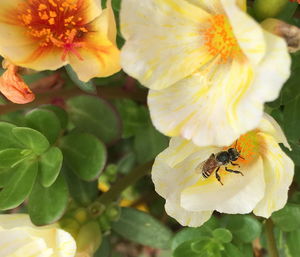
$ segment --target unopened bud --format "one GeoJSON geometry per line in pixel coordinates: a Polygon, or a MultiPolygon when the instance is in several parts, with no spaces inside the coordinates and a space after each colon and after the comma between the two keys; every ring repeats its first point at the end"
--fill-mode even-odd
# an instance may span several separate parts
{"type": "Polygon", "coordinates": [[[88,256],[93,256],[94,252],[97,250],[100,245],[102,241],[102,234],[100,230],[100,228],[97,222],[93,221],[88,223],[81,227],[77,237],[76,240],[77,246],[77,250],[79,254],[85,253],[90,255],[85,255],[88,256]]]}
{"type": "Polygon", "coordinates": [[[290,1],[286,0],[255,0],[253,7],[256,18],[260,20],[277,16],[285,7],[288,3],[290,1]]]}
{"type": "Polygon", "coordinates": [[[300,50],[300,29],[297,27],[284,22],[280,20],[276,19],[269,18],[269,19],[264,20],[261,24],[263,28],[270,32],[283,38],[284,38],[288,46],[289,52],[295,52],[299,50],[300,50]]]}

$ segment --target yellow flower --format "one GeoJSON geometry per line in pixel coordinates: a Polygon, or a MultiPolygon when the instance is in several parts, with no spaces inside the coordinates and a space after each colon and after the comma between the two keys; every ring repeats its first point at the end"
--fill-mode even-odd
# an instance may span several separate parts
{"type": "Polygon", "coordinates": [[[76,72],[81,80],[86,81],[97,76],[101,77],[111,75],[119,70],[119,51],[115,44],[116,32],[116,26],[110,1],[108,1],[106,9],[102,10],[100,5],[101,1],[94,0],[0,0],[0,54],[14,64],[20,66],[37,70],[55,70],[69,63],[76,72]]]}
{"type": "Polygon", "coordinates": [[[257,128],[243,135],[232,145],[225,147],[199,147],[191,142],[178,137],[171,139],[169,147],[156,158],[152,172],[152,177],[157,192],[166,199],[166,212],[183,225],[194,226],[200,226],[209,218],[214,210],[223,213],[235,214],[239,213],[244,214],[253,211],[256,215],[268,218],[273,212],[282,208],[287,200],[289,186],[292,182],[294,171],[294,165],[291,159],[280,148],[279,143],[283,143],[287,147],[289,147],[285,137],[278,124],[269,116],[265,115],[257,128]],[[231,160],[237,159],[230,164],[228,152],[230,152],[231,160]],[[237,149],[235,154],[231,154],[234,150],[229,148],[237,149]]]}
{"type": "MultiPolygon", "coordinates": [[[[261,26],[235,4],[235,0],[146,0],[142,1],[128,0],[122,0],[121,25],[126,42],[121,52],[121,62],[124,70],[150,89],[148,101],[152,119],[157,129],[169,136],[181,136],[192,141],[199,146],[212,145],[229,145],[239,136],[256,127],[263,115],[263,102],[275,100],[283,84],[290,74],[290,59],[286,44],[283,39],[263,30],[261,26]]],[[[239,1],[239,5],[243,5],[243,1],[239,1]]]]}
{"type": "Polygon", "coordinates": [[[0,256],[15,257],[58,257],[56,256],[65,257],[71,257],[75,256],[76,250],[76,245],[75,241],[70,234],[63,230],[58,228],[54,225],[41,227],[37,227],[32,224],[28,215],[24,214],[7,214],[5,215],[0,215],[0,256]]]}

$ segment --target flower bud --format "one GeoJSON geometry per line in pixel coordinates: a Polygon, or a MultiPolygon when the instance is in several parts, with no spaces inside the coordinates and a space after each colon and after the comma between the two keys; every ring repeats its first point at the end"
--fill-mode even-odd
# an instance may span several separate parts
{"type": "Polygon", "coordinates": [[[114,204],[109,205],[106,210],[105,213],[105,214],[110,221],[116,221],[120,218],[121,212],[120,205],[119,207],[116,203],[112,203],[114,204]]]}
{"type": "Polygon", "coordinates": [[[254,5],[253,5],[255,16],[258,18],[256,19],[262,20],[268,18],[277,16],[284,8],[289,1],[287,0],[255,0],[254,5]]]}
{"type": "Polygon", "coordinates": [[[270,18],[265,20],[261,23],[261,24],[263,28],[272,33],[284,38],[287,43],[289,50],[289,52],[295,52],[299,50],[300,48],[300,29],[297,27],[289,24],[277,19],[270,18]]]}

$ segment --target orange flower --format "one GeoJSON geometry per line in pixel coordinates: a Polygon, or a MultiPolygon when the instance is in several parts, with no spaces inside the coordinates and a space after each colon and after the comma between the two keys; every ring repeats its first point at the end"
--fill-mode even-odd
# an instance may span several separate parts
{"type": "Polygon", "coordinates": [[[37,70],[55,70],[69,63],[76,72],[81,80],[86,81],[94,77],[102,77],[111,75],[120,70],[119,61],[119,51],[115,43],[116,33],[116,26],[110,0],[108,1],[106,9],[102,10],[100,4],[100,0],[0,0],[0,54],[16,65],[37,70]]]}
{"type": "Polygon", "coordinates": [[[6,98],[15,103],[20,104],[24,104],[33,101],[35,98],[35,96],[29,88],[22,79],[18,73],[18,67],[10,63],[11,62],[4,61],[3,64],[3,68],[7,69],[0,78],[0,91],[6,98]]]}

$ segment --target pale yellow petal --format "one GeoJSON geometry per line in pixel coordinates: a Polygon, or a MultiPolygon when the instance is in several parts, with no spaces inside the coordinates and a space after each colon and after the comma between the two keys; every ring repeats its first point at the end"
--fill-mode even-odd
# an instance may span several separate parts
{"type": "Polygon", "coordinates": [[[70,64],[77,74],[80,80],[87,81],[95,77],[106,77],[112,75],[117,72],[121,69],[120,64],[120,52],[113,42],[112,42],[100,31],[92,32],[87,34],[85,38],[85,43],[84,47],[77,49],[78,53],[81,58],[73,54],[69,54],[68,59],[70,64]]]}
{"type": "Polygon", "coordinates": [[[283,208],[287,201],[288,195],[288,191],[293,179],[294,171],[294,163],[282,150],[275,139],[270,135],[263,133],[259,133],[262,137],[264,141],[265,146],[261,154],[263,159],[264,171],[264,178],[266,185],[265,193],[264,197],[257,205],[254,210],[255,214],[262,217],[269,218],[273,212],[283,208]]]}
{"type": "Polygon", "coordinates": [[[261,61],[265,54],[266,50],[266,45],[262,27],[249,15],[237,6],[235,0],[220,0],[226,13],[233,30],[235,36],[243,52],[247,57],[251,63],[258,65],[257,64],[261,61]]]}
{"type": "Polygon", "coordinates": [[[128,0],[122,1],[121,18],[121,29],[126,41],[121,54],[121,60],[122,66],[125,72],[139,80],[143,85],[152,89],[162,89],[170,86],[176,82],[191,74],[200,67],[212,59],[204,45],[204,41],[200,32],[201,28],[205,23],[210,15],[202,9],[183,0],[146,0],[142,1],[128,0]]]}
{"type": "Polygon", "coordinates": [[[215,14],[223,14],[224,12],[223,8],[220,2],[220,0],[186,0],[189,2],[195,5],[200,7],[210,13],[215,14]]]}
{"type": "Polygon", "coordinates": [[[11,215],[4,214],[0,214],[0,227],[2,227],[4,229],[10,229],[16,227],[34,227],[34,226],[30,220],[29,216],[26,214],[9,214],[11,215]]]}
{"type": "Polygon", "coordinates": [[[263,106],[263,103],[252,105],[252,102],[247,102],[248,110],[241,115],[237,115],[237,111],[240,103],[247,95],[253,79],[253,70],[247,63],[243,64],[234,61],[232,64],[221,65],[217,64],[211,68],[198,73],[176,84],[171,88],[166,89],[159,91],[150,90],[148,98],[148,102],[152,119],[154,124],[158,130],[169,136],[176,136],[180,135],[186,139],[190,139],[196,144],[200,146],[211,145],[230,145],[237,137],[255,127],[261,119],[263,106]]]}
{"type": "Polygon", "coordinates": [[[172,217],[177,220],[177,222],[184,226],[194,227],[198,227],[202,225],[211,217],[212,213],[212,211],[194,212],[188,211],[180,207],[179,203],[175,203],[168,201],[167,201],[165,205],[165,209],[168,215],[172,217]]]}
{"type": "Polygon", "coordinates": [[[274,118],[269,115],[266,113],[265,112],[263,118],[259,124],[258,128],[260,131],[270,135],[275,139],[277,143],[283,143],[285,147],[286,147],[290,150],[292,150],[290,146],[284,133],[279,125],[274,119],[274,118]]]}
{"type": "Polygon", "coordinates": [[[242,166],[237,169],[243,172],[244,176],[240,176],[242,175],[219,170],[220,176],[224,185],[222,186],[212,174],[208,179],[200,178],[198,182],[182,191],[181,196],[181,206],[185,209],[191,211],[203,211],[216,210],[221,213],[223,212],[233,214],[240,213],[242,214],[251,212],[260,200],[264,197],[265,189],[265,185],[263,173],[263,166],[262,159],[259,158],[249,166],[242,166]]]}
{"type": "Polygon", "coordinates": [[[77,7],[80,12],[80,16],[81,15],[86,18],[85,19],[86,23],[88,23],[92,21],[96,18],[102,13],[101,2],[102,1],[94,0],[80,0],[82,1],[78,1],[79,5],[78,7],[77,7]]]}

